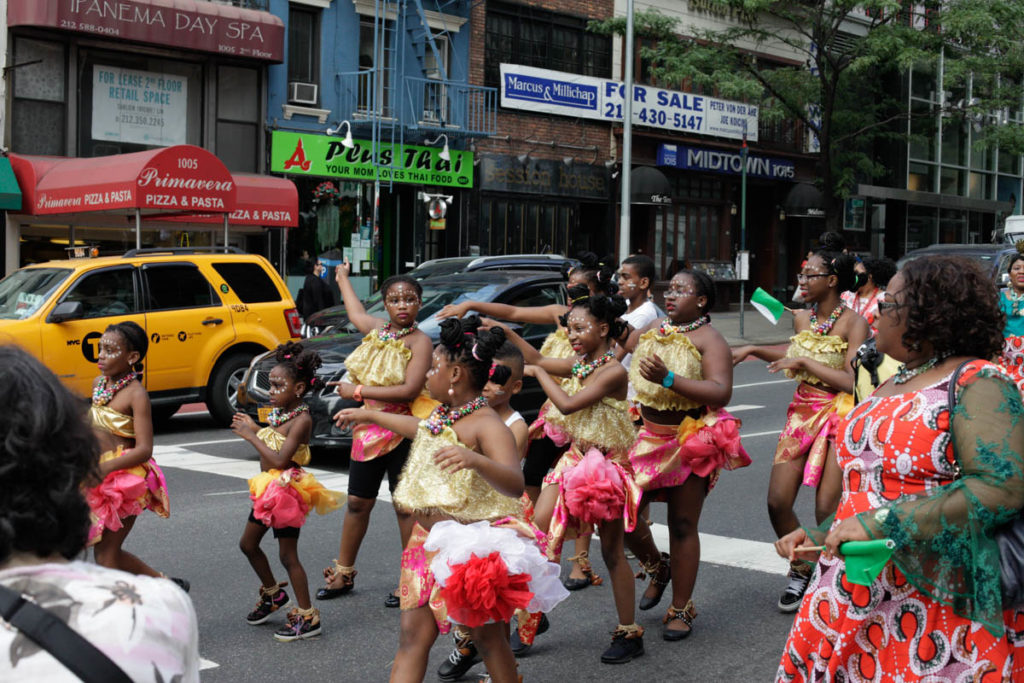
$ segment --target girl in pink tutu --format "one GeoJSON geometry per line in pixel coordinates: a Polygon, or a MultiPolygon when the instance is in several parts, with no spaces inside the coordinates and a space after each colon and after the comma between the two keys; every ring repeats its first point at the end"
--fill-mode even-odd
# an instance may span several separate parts
{"type": "Polygon", "coordinates": [[[689,636],[696,613],[691,597],[700,560],[698,525],[704,499],[714,486],[721,470],[748,466],[751,460],[739,442],[739,422],[722,408],[731,398],[733,372],[731,350],[722,335],[711,326],[708,311],[714,307],[714,284],[704,272],[684,270],[674,275],[665,294],[666,317],[634,332],[625,346],[633,352],[630,379],[644,424],[629,455],[637,483],[644,492],[641,509],[653,501],[667,501],[671,555],[659,554],[648,524],[641,524],[627,536],[627,543],[652,580],[638,606],[645,611],[657,605],[671,578],[673,602],[664,618],[663,639],[673,642],[689,636]]]}
{"type": "Polygon", "coordinates": [[[569,447],[545,480],[536,508],[536,524],[548,533],[547,557],[558,560],[563,540],[591,533],[595,524],[599,527],[602,556],[610,574],[619,623],[613,634],[613,642],[601,656],[604,663],[623,663],[643,654],[643,629],[635,621],[633,577],[624,553],[623,534],[635,527],[640,494],[626,455],[636,436],[626,400],[628,383],[627,372],[615,358],[612,341],[622,336],[626,328],[620,317],[626,310],[626,303],[620,296],[588,295],[587,289],[572,287],[568,293],[574,304],[564,320],[575,359],[545,358],[532,349],[522,349],[528,363],[525,374],[537,379],[553,404],[546,413],[546,424],[569,437],[569,447]]]}
{"type": "Polygon", "coordinates": [[[423,681],[431,647],[439,632],[448,633],[453,622],[466,627],[494,682],[510,683],[516,680],[516,667],[508,638],[508,622],[517,610],[548,611],[568,594],[558,581],[558,567],[547,561],[536,545],[536,538],[520,519],[523,478],[514,435],[481,393],[488,380],[503,385],[511,374],[508,367],[494,363],[494,355],[505,339],[501,329],[477,333],[477,317],[462,320],[448,319],[441,323],[441,335],[426,382],[431,396],[444,402],[425,420],[379,411],[348,408],[335,415],[339,425],[375,423],[414,441],[394,497],[395,503],[415,516],[416,524],[402,557],[400,642],[391,671],[391,682],[423,681]]]}
{"type": "MultiPolygon", "coordinates": [[[[121,547],[134,525],[137,515],[148,509],[165,518],[169,516],[169,503],[164,475],[153,459],[153,431],[150,400],[140,380],[144,358],[148,349],[148,339],[144,330],[134,322],[127,321],[108,326],[98,343],[98,367],[101,374],[94,383],[90,415],[101,449],[99,470],[101,483],[85,492],[92,514],[89,542],[93,547],[97,564],[142,575],[164,576],[136,556],[121,547]]],[[[183,589],[188,590],[188,581],[174,579],[183,589]]]]}
{"type": "Polygon", "coordinates": [[[302,397],[316,382],[315,373],[322,363],[319,355],[291,341],[275,350],[277,363],[270,373],[270,400],[273,408],[268,419],[270,426],[260,429],[249,416],[239,413],[233,417],[232,430],[255,447],[260,456],[261,473],[248,481],[253,505],[239,545],[261,581],[260,599],[255,609],[245,618],[250,625],[263,624],[275,611],[290,606],[289,598],[283,588],[288,582],[277,583],[259,543],[270,528],[279,544],[279,555],[291,581],[298,607],[289,612],[286,624],[273,634],[276,640],[286,642],[318,636],[321,631],[319,611],[311,606],[306,573],[297,553],[297,543],[301,527],[312,509],[322,515],[341,506],[342,494],[327,490],[310,474],[301,468],[310,462],[311,454],[308,445],[313,423],[302,397]]]}

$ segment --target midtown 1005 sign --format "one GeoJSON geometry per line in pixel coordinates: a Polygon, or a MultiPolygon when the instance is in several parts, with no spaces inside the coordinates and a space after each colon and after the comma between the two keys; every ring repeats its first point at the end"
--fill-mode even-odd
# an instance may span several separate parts
{"type": "Polygon", "coordinates": [[[473,184],[473,156],[471,152],[450,149],[450,161],[442,159],[438,148],[412,145],[393,145],[389,143],[378,143],[376,155],[371,141],[355,139],[352,149],[344,147],[340,138],[321,135],[274,131],[272,135],[271,172],[332,177],[354,180],[375,180],[432,185],[470,188],[473,184]]]}

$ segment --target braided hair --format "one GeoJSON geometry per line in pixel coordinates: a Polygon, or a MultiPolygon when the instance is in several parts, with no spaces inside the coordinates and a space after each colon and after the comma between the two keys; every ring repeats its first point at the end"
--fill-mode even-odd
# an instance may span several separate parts
{"type": "Polygon", "coordinates": [[[829,275],[837,276],[837,287],[840,292],[851,291],[856,291],[865,284],[867,275],[857,273],[855,269],[857,258],[853,255],[843,252],[845,245],[841,236],[833,231],[827,231],[819,237],[820,248],[812,251],[812,256],[816,256],[821,259],[829,275]]]}
{"type": "MultiPolygon", "coordinates": [[[[578,308],[584,308],[599,321],[608,324],[608,339],[617,339],[621,337],[629,326],[621,318],[628,306],[624,298],[617,294],[609,296],[602,294],[590,295],[588,287],[580,285],[569,288],[568,293],[571,304],[571,310],[578,308]]],[[[558,319],[562,327],[568,327],[568,312],[558,319]]]]}
{"type": "Polygon", "coordinates": [[[592,291],[608,295],[616,293],[618,288],[613,280],[618,264],[614,255],[608,255],[600,259],[592,252],[581,252],[578,257],[580,265],[571,272],[579,271],[592,291]]]}
{"type": "Polygon", "coordinates": [[[148,350],[149,340],[143,328],[136,323],[131,321],[124,321],[107,326],[105,332],[113,332],[118,334],[124,339],[128,352],[134,351],[139,353],[139,360],[133,364],[132,369],[134,372],[141,375],[143,369],[143,365],[142,361],[145,357],[148,350]]]}
{"type": "Polygon", "coordinates": [[[280,367],[293,382],[304,382],[307,393],[316,381],[316,371],[322,366],[322,360],[317,352],[305,349],[301,344],[289,341],[277,347],[275,351],[276,367],[280,367]]]}
{"type": "Polygon", "coordinates": [[[482,389],[489,380],[502,385],[511,377],[511,371],[507,366],[494,364],[495,355],[506,341],[505,331],[498,327],[480,330],[480,318],[474,314],[461,319],[449,318],[440,322],[440,341],[439,346],[446,354],[449,361],[462,365],[467,369],[472,385],[476,389],[482,389]]]}

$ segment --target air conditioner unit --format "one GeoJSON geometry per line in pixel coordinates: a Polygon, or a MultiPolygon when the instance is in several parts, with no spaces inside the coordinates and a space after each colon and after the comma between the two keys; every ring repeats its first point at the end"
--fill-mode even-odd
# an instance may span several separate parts
{"type": "Polygon", "coordinates": [[[318,102],[318,84],[299,82],[289,82],[289,95],[288,99],[289,103],[303,104],[308,105],[316,105],[318,102]]]}

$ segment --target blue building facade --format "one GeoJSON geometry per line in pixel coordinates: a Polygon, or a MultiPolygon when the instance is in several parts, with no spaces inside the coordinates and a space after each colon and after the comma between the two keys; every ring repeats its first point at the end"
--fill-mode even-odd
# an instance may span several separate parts
{"type": "Polygon", "coordinates": [[[497,90],[470,84],[470,1],[460,0],[269,0],[268,10],[286,22],[285,62],[268,66],[266,120],[269,172],[283,174],[299,186],[301,226],[289,235],[290,276],[305,263],[302,257],[321,255],[331,261],[348,255],[362,275],[385,276],[449,252],[461,228],[473,183],[472,140],[495,133],[497,90]]]}

